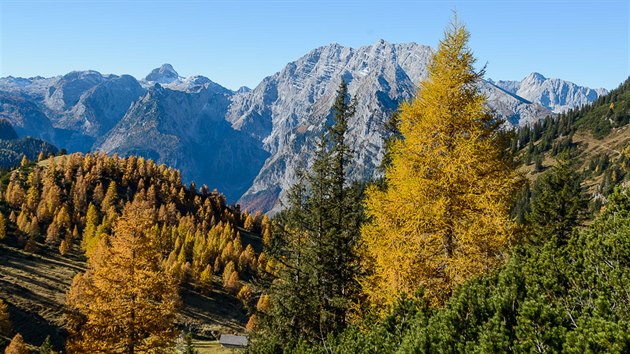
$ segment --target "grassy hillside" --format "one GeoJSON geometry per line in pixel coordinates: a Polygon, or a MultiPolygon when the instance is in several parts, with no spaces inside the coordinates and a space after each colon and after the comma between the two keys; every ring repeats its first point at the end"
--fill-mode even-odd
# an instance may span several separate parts
{"type": "Polygon", "coordinates": [[[606,196],[612,192],[613,186],[620,184],[626,185],[630,180],[630,149],[630,130],[628,126],[630,119],[630,79],[627,79],[624,83],[607,95],[601,97],[594,103],[581,108],[569,111],[556,117],[549,117],[531,126],[524,127],[516,131],[511,146],[512,152],[516,154],[522,164],[521,171],[531,180],[535,180],[544,170],[553,165],[558,157],[563,156],[571,160],[577,170],[581,172],[587,190],[593,201],[592,205],[594,209],[598,210],[606,196]]]}

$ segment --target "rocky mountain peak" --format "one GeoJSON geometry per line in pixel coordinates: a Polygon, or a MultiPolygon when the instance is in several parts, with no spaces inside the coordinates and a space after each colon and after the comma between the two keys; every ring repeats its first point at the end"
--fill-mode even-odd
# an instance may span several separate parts
{"type": "Polygon", "coordinates": [[[235,92],[238,93],[247,93],[252,91],[252,89],[246,86],[242,86],[235,92]]]}
{"type": "Polygon", "coordinates": [[[46,105],[51,109],[57,111],[63,111],[69,109],[76,104],[84,93],[90,89],[98,85],[106,80],[98,71],[87,70],[89,71],[73,71],[63,76],[50,87],[48,89],[46,93],[46,105]]]}
{"type": "Polygon", "coordinates": [[[74,71],[62,76],[61,80],[67,82],[79,81],[83,81],[95,84],[102,82],[104,78],[102,74],[96,71],[92,70],[86,70],[84,71],[74,71]]]}
{"type": "Polygon", "coordinates": [[[179,75],[174,69],[171,64],[166,63],[159,67],[151,71],[151,73],[146,76],[144,80],[148,82],[155,82],[163,84],[172,82],[178,79],[179,75]]]}
{"type": "Polygon", "coordinates": [[[580,107],[595,100],[599,96],[608,92],[603,89],[593,89],[581,86],[571,82],[555,78],[547,78],[538,72],[533,72],[527,76],[519,83],[515,94],[530,101],[541,105],[555,113],[561,113],[571,108],[580,107]]]}
{"type": "Polygon", "coordinates": [[[532,83],[541,84],[545,82],[543,81],[547,80],[547,78],[541,74],[537,72],[532,72],[524,78],[521,82],[523,84],[534,84],[532,83]]]}
{"type": "MultiPolygon", "coordinates": [[[[415,43],[393,44],[381,39],[370,45],[357,48],[346,47],[334,43],[314,49],[304,56],[288,64],[279,72],[267,78],[251,91],[234,96],[226,119],[231,122],[233,127],[259,140],[270,155],[252,185],[239,201],[244,208],[260,208],[274,212],[279,209],[278,199],[282,200],[288,188],[295,182],[297,166],[311,163],[315,142],[332,118],[330,109],[341,78],[347,82],[350,95],[358,101],[356,114],[349,123],[348,139],[355,154],[349,173],[352,179],[365,180],[376,177],[383,150],[382,137],[384,124],[402,101],[408,101],[416,94],[417,86],[427,75],[427,66],[434,52],[432,48],[415,43]]],[[[538,73],[532,73],[521,81],[488,81],[480,84],[480,89],[488,95],[488,105],[512,125],[525,125],[571,106],[591,102],[597,98],[597,92],[561,80],[553,81],[538,73]]]]}

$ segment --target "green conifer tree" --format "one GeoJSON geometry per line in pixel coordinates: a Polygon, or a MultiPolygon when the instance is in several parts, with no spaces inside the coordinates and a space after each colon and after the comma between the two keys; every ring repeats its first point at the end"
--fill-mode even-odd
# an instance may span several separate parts
{"type": "Polygon", "coordinates": [[[531,241],[535,244],[541,245],[552,240],[556,245],[565,245],[576,226],[580,225],[584,218],[588,203],[581,186],[581,180],[577,173],[573,170],[568,160],[561,158],[556,165],[541,176],[537,181],[532,190],[531,210],[525,216],[531,230],[531,241]]]}
{"type": "Polygon", "coordinates": [[[38,349],[38,350],[40,354],[51,354],[52,351],[53,353],[53,348],[51,343],[50,336],[47,336],[44,341],[38,349]]]}
{"type": "Polygon", "coordinates": [[[351,160],[351,152],[346,140],[348,121],[354,114],[354,103],[350,101],[346,82],[341,82],[333,108],[334,124],[320,140],[314,162],[309,173],[301,173],[299,182],[289,192],[289,208],[277,218],[274,237],[269,241],[268,250],[272,256],[272,260],[280,264],[277,274],[270,291],[270,309],[261,315],[262,320],[254,339],[254,351],[285,350],[302,341],[314,343],[324,340],[328,335],[338,333],[346,327],[351,304],[359,292],[359,286],[357,282],[358,260],[356,245],[359,238],[360,208],[360,190],[351,186],[347,176],[348,165],[351,160]]]}

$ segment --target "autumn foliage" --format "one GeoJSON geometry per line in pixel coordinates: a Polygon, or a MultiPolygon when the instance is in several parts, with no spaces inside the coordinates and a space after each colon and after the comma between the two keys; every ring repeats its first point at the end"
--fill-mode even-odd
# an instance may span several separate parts
{"type": "Polygon", "coordinates": [[[138,197],[146,199],[148,208],[154,211],[159,243],[165,265],[179,280],[208,285],[212,278],[207,271],[202,281],[201,275],[208,266],[213,274],[222,275],[224,266],[233,261],[236,277],[240,280],[257,272],[256,255],[251,246],[243,245],[238,229],[246,222],[253,232],[269,232],[270,226],[268,219],[259,212],[241,217],[239,209],[228,207],[224,196],[215,191],[211,192],[206,186],[192,189],[182,184],[180,172],[140,157],[131,156],[124,158],[97,153],[84,155],[78,153],[44,160],[39,164],[11,172],[8,184],[3,194],[10,210],[8,221],[0,216],[0,239],[2,228],[2,221],[14,223],[16,227],[15,242],[29,252],[40,252],[42,246],[57,250],[63,255],[80,249],[90,258],[101,240],[110,236],[124,206],[138,197]]]}
{"type": "Polygon", "coordinates": [[[260,213],[254,213],[249,217],[247,243],[240,235],[247,217],[242,215],[239,208],[228,206],[224,196],[205,187],[187,186],[182,183],[179,171],[140,157],[108,156],[102,153],[84,154],[77,153],[43,160],[37,164],[27,164],[9,173],[6,186],[2,192],[5,219],[0,216],[0,230],[10,230],[1,242],[33,252],[57,252],[69,258],[87,256],[89,268],[86,274],[77,276],[68,298],[72,316],[72,340],[70,346],[78,351],[123,350],[133,341],[140,348],[157,348],[171,344],[172,322],[164,311],[170,313],[180,285],[208,294],[224,287],[235,296],[240,292],[242,283],[258,273],[258,258],[265,259],[265,255],[256,252],[250,243],[252,235],[270,229],[269,220],[260,213]],[[141,261],[134,270],[146,275],[147,283],[135,283],[136,293],[132,291],[133,285],[123,265],[128,263],[129,251],[135,249],[138,257],[148,257],[153,268],[145,269],[141,261]],[[132,322],[122,320],[128,313],[130,298],[147,297],[158,307],[137,308],[134,339],[129,339],[127,330],[132,322]],[[228,277],[214,285],[212,279],[220,279],[228,265],[228,277]],[[157,326],[157,316],[161,317],[168,328],[157,326]],[[114,350],[112,339],[117,337],[121,342],[114,350]],[[151,316],[140,317],[142,311],[153,312],[151,316]],[[139,240],[143,241],[149,249],[140,247],[139,240]],[[112,318],[123,318],[113,323],[112,318]],[[161,281],[154,284],[150,279],[161,281]]]}
{"type": "Polygon", "coordinates": [[[22,335],[18,332],[13,338],[10,343],[6,348],[5,350],[5,354],[26,354],[30,353],[23,339],[22,335]]]}
{"type": "Polygon", "coordinates": [[[400,113],[400,132],[403,137],[391,145],[391,164],[386,171],[386,188],[370,187],[367,192],[366,213],[371,221],[362,227],[362,238],[365,245],[366,263],[372,266],[372,273],[363,279],[363,288],[370,303],[382,308],[394,302],[402,292],[412,296],[421,286],[434,304],[441,304],[449,297],[455,286],[502,263],[505,250],[512,233],[512,223],[509,218],[510,199],[515,187],[515,173],[509,161],[503,157],[504,141],[499,129],[500,121],[492,115],[486,105],[486,99],[476,88],[483,74],[473,68],[475,59],[467,46],[469,35],[463,26],[455,21],[447,31],[428,68],[428,78],[421,83],[416,97],[411,103],[402,105],[400,113]]]}
{"type": "Polygon", "coordinates": [[[76,316],[75,332],[67,346],[74,352],[126,352],[130,353],[169,348],[173,344],[176,334],[174,326],[175,310],[179,300],[177,281],[162,265],[162,256],[159,246],[158,229],[154,227],[156,216],[147,199],[138,198],[126,205],[115,225],[111,237],[103,238],[90,258],[88,271],[83,275],[79,275],[74,279],[67,301],[69,306],[76,316]]]}

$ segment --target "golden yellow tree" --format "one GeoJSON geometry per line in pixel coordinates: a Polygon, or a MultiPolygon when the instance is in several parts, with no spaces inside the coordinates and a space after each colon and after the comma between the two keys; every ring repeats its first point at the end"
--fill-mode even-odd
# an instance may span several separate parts
{"type": "Polygon", "coordinates": [[[237,298],[242,301],[247,307],[249,300],[251,300],[253,294],[252,290],[249,285],[245,284],[239,291],[237,295],[237,298]]]}
{"type": "Polygon", "coordinates": [[[72,335],[67,347],[73,352],[102,352],[115,353],[160,352],[172,346],[176,333],[174,326],[175,309],[179,300],[176,282],[167,270],[162,268],[162,258],[154,228],[155,210],[149,206],[147,201],[136,198],[133,202],[126,205],[114,228],[112,237],[102,239],[89,260],[87,273],[75,277],[67,299],[67,304],[76,316],[72,335]]]}
{"type": "Polygon", "coordinates": [[[4,216],[1,211],[0,214],[0,240],[4,239],[6,236],[6,221],[4,216]]]}
{"type": "Polygon", "coordinates": [[[245,328],[247,332],[253,332],[256,328],[256,324],[257,318],[256,314],[252,314],[249,318],[245,328]]]}
{"type": "Polygon", "coordinates": [[[88,256],[90,255],[98,243],[100,239],[97,233],[97,229],[99,224],[99,218],[97,210],[95,204],[90,203],[88,207],[86,218],[86,225],[83,231],[83,237],[81,241],[81,246],[88,256]]]}
{"type": "Polygon", "coordinates": [[[484,71],[474,70],[475,57],[468,47],[469,32],[455,19],[445,32],[445,36],[429,65],[427,79],[421,83],[418,93],[411,103],[402,105],[400,112],[400,131],[402,138],[391,145],[391,165],[386,168],[386,188],[372,187],[368,189],[365,205],[370,222],[362,227],[362,236],[365,247],[366,264],[371,265],[372,273],[363,280],[363,288],[370,303],[381,308],[394,302],[401,293],[414,294],[421,286],[434,305],[439,305],[449,297],[454,287],[469,278],[503,262],[504,252],[514,227],[509,217],[510,198],[515,188],[516,174],[510,161],[504,157],[505,138],[500,129],[501,121],[494,116],[486,106],[486,98],[477,90],[484,71]]]}
{"type": "Polygon", "coordinates": [[[210,265],[206,265],[205,269],[201,272],[199,281],[202,289],[201,288],[202,292],[209,294],[211,292],[212,288],[212,269],[210,265]]]}
{"type": "Polygon", "coordinates": [[[255,225],[254,224],[254,217],[246,211],[245,210],[245,214],[246,216],[243,228],[248,231],[252,231],[255,225]]]}
{"type": "Polygon", "coordinates": [[[65,240],[62,240],[58,249],[59,249],[59,251],[60,255],[65,256],[69,250],[70,246],[68,241],[66,240],[68,239],[63,239],[65,240]]]}
{"type": "Polygon", "coordinates": [[[109,208],[115,205],[116,201],[118,198],[117,190],[117,186],[115,181],[111,181],[108,187],[107,191],[101,204],[101,209],[103,213],[107,213],[109,208]]]}
{"type": "Polygon", "coordinates": [[[7,346],[5,350],[5,354],[26,354],[30,353],[25,343],[21,334],[17,333],[13,338],[9,345],[7,346]]]}

